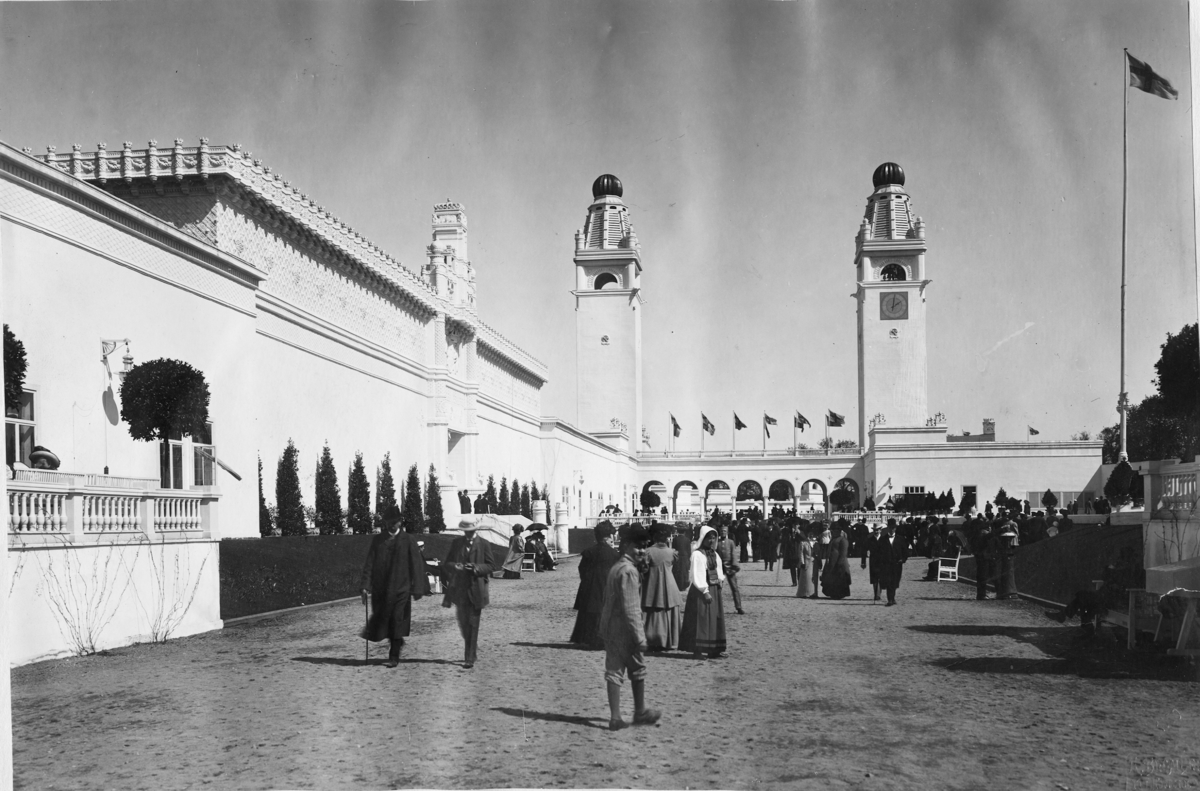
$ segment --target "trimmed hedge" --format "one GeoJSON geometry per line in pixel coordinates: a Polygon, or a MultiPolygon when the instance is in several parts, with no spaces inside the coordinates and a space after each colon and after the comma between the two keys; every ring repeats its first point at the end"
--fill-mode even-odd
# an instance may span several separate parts
{"type": "MultiPolygon", "coordinates": [[[[1124,548],[1133,549],[1135,566],[1141,568],[1143,561],[1142,527],[1138,525],[1080,526],[1054,537],[1019,547],[1014,556],[1014,571],[1018,592],[1063,604],[1071,601],[1078,590],[1093,590],[1092,580],[1101,579],[1106,566],[1116,561],[1124,548]]],[[[975,578],[975,561],[973,557],[962,557],[958,571],[965,577],[975,578]]],[[[997,564],[993,567],[990,581],[994,582],[999,569],[997,564]]]]}
{"type": "MultiPolygon", "coordinates": [[[[358,595],[362,570],[373,535],[313,535],[308,536],[226,539],[220,542],[221,619],[229,619],[298,606],[336,600],[358,595]]],[[[427,561],[444,559],[454,536],[443,534],[422,534],[415,537],[424,542],[423,551],[427,561]]],[[[503,560],[506,549],[492,545],[494,557],[498,565],[503,560]]]]}

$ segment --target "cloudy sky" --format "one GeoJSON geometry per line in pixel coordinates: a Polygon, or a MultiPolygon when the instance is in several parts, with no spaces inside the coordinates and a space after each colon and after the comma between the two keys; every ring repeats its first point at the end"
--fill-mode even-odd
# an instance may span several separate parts
{"type": "MultiPolygon", "coordinates": [[[[645,417],[656,450],[664,447],[669,409],[685,426],[678,448],[698,447],[701,409],[719,426],[708,447],[727,447],[732,410],[754,427],[765,409],[786,425],[797,408],[815,422],[830,407],[851,419],[843,436],[854,439],[857,401],[853,242],[878,163],[901,163],[914,205],[928,226],[929,406],[948,415],[951,430],[979,430],[982,418],[996,418],[1000,440],[1023,440],[1027,424],[1054,440],[1114,423],[1118,384],[1123,46],[1168,77],[1181,92],[1177,102],[1134,91],[1129,97],[1129,390],[1135,402],[1153,391],[1153,364],[1166,334],[1196,320],[1187,8],[1184,2],[1035,1],[809,2],[430,2],[426,3],[168,2],[0,3],[0,139],[15,147],[84,144],[208,139],[239,144],[414,270],[423,264],[432,204],[449,198],[466,204],[482,318],[551,366],[543,411],[574,421],[573,233],[583,222],[594,177],[608,171],[621,177],[644,256],[645,417]]],[[[760,435],[749,429],[738,446],[757,447],[760,435]]],[[[791,444],[786,427],[768,446],[791,444]]]]}

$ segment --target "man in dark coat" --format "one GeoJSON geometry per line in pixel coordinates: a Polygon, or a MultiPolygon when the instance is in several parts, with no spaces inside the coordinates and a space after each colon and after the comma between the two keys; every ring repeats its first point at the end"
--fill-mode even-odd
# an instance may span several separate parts
{"type": "Polygon", "coordinates": [[[476,538],[477,527],[472,521],[463,519],[459,526],[463,531],[463,535],[454,539],[448,552],[446,562],[442,564],[443,582],[446,588],[442,607],[456,607],[456,615],[465,646],[463,668],[472,668],[477,658],[477,644],[482,609],[489,603],[488,582],[491,573],[496,568],[487,542],[476,538]]]}
{"type": "Polygon", "coordinates": [[[873,552],[878,554],[880,569],[879,579],[881,587],[886,590],[887,596],[886,606],[893,606],[897,604],[895,594],[901,580],[904,563],[908,556],[906,541],[898,534],[896,519],[888,519],[884,534],[876,541],[873,552]]]}
{"type": "Polygon", "coordinates": [[[400,509],[392,504],[383,515],[384,530],[372,540],[362,574],[361,588],[364,605],[370,597],[372,607],[372,614],[362,634],[365,639],[372,641],[390,640],[390,647],[387,667],[394,668],[399,662],[403,640],[410,632],[412,601],[419,600],[428,590],[425,562],[415,538],[399,530],[401,518],[400,509]]]}
{"type": "Polygon", "coordinates": [[[729,528],[723,522],[718,529],[719,539],[716,546],[716,550],[723,566],[723,572],[729,584],[737,614],[745,614],[742,605],[742,600],[737,579],[740,567],[736,557],[736,543],[728,536],[729,528]]]}
{"type": "Polygon", "coordinates": [[[735,538],[740,548],[740,563],[745,563],[749,562],[749,555],[748,550],[750,538],[750,530],[748,520],[741,518],[738,523],[735,534],[735,538]]]}
{"type": "Polygon", "coordinates": [[[988,600],[987,583],[992,573],[992,526],[981,514],[976,520],[969,534],[970,548],[975,560],[976,594],[976,600],[988,600]]]}
{"type": "Polygon", "coordinates": [[[580,582],[574,604],[577,615],[575,626],[570,638],[571,643],[585,645],[597,649],[603,647],[603,641],[599,629],[599,620],[603,605],[603,596],[608,574],[620,554],[614,546],[615,529],[610,521],[604,520],[594,528],[595,544],[583,550],[580,556],[579,568],[580,582]]]}
{"type": "Polygon", "coordinates": [[[686,591],[690,585],[690,576],[692,529],[686,525],[678,525],[672,544],[677,553],[677,558],[673,570],[676,584],[681,593],[686,595],[686,591]]]}

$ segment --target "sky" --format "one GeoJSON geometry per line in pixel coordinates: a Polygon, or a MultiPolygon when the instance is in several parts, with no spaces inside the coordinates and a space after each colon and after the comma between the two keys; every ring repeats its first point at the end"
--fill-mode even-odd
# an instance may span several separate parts
{"type": "Polygon", "coordinates": [[[752,427],[738,437],[739,448],[759,448],[762,411],[781,421],[767,448],[791,445],[790,414],[798,409],[817,425],[828,408],[850,418],[834,438],[858,438],[854,241],[877,164],[893,160],[904,168],[913,205],[927,228],[929,404],[955,434],[994,417],[999,440],[1025,440],[1027,425],[1054,441],[1116,423],[1119,363],[1124,47],[1173,82],[1179,102],[1131,90],[1128,99],[1128,390],[1134,403],[1151,393],[1160,344],[1197,316],[1187,8],[1182,0],[766,2],[585,1],[561,2],[166,2],[0,3],[0,141],[37,151],[133,141],[237,143],[414,271],[424,264],[433,204],[449,199],[465,204],[481,318],[550,366],[542,412],[575,422],[574,231],[582,226],[596,175],[619,176],[643,254],[644,415],[654,451],[665,448],[669,411],[683,424],[678,450],[699,448],[701,410],[718,425],[706,448],[728,448],[733,411],[752,427]]]}

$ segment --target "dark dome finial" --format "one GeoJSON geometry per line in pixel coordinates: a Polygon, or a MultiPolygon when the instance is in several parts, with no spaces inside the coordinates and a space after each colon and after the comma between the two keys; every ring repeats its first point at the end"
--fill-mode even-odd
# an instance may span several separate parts
{"type": "Polygon", "coordinates": [[[594,182],[592,186],[593,199],[597,199],[603,196],[612,196],[621,197],[623,194],[623,187],[621,182],[616,176],[609,174],[605,174],[598,177],[594,182]]]}
{"type": "Polygon", "coordinates": [[[875,188],[879,188],[887,185],[896,185],[903,186],[905,183],[905,175],[903,169],[897,164],[893,162],[885,162],[876,168],[873,174],[872,180],[875,188]]]}

